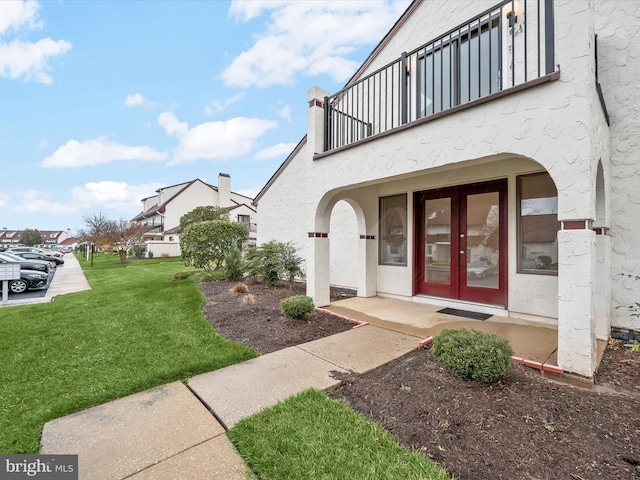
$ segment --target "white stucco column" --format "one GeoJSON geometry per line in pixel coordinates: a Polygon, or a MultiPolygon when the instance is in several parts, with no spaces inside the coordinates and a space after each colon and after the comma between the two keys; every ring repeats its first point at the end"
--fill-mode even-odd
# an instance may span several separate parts
{"type": "MultiPolygon", "coordinates": [[[[329,224],[323,224],[316,219],[315,213],[318,208],[317,201],[325,192],[318,193],[318,181],[311,175],[307,175],[306,180],[307,203],[309,211],[314,213],[308,224],[309,245],[307,251],[306,265],[307,271],[307,295],[313,298],[315,307],[327,306],[330,302],[330,245],[328,235],[329,224]]],[[[324,97],[330,95],[318,87],[312,87],[308,90],[307,145],[311,154],[308,161],[313,162],[313,154],[324,152],[324,97]]]]}
{"type": "Polygon", "coordinates": [[[324,152],[324,98],[330,94],[323,89],[313,86],[308,91],[308,101],[309,107],[308,114],[307,145],[310,147],[312,154],[320,153],[324,152]]]}
{"type": "Polygon", "coordinates": [[[360,297],[369,297],[376,296],[377,292],[377,248],[375,235],[360,235],[358,254],[359,253],[358,263],[359,267],[357,294],[360,297]]]}
{"type": "Polygon", "coordinates": [[[329,266],[330,256],[330,247],[328,234],[319,232],[309,232],[309,245],[306,262],[307,268],[307,278],[306,287],[307,295],[311,297],[314,301],[314,306],[319,307],[329,305],[330,301],[330,270],[329,266]]]}
{"type": "Polygon", "coordinates": [[[591,378],[597,365],[597,355],[595,329],[595,294],[596,252],[595,232],[590,228],[590,221],[580,221],[573,222],[563,221],[563,229],[558,232],[559,269],[558,274],[558,362],[560,367],[567,371],[591,378]],[[576,224],[582,223],[582,228],[577,229],[576,224]]]}
{"type": "Polygon", "coordinates": [[[596,228],[596,266],[595,287],[596,303],[595,307],[596,325],[596,338],[602,340],[609,340],[611,329],[612,303],[611,299],[612,295],[611,263],[611,246],[610,237],[606,228],[596,228]]]}

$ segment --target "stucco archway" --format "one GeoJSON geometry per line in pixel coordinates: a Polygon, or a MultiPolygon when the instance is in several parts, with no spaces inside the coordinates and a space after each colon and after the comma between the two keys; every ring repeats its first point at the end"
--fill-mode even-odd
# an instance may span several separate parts
{"type": "Polygon", "coordinates": [[[314,231],[309,233],[311,245],[309,251],[311,255],[307,260],[307,294],[313,298],[316,306],[328,305],[330,298],[330,286],[335,285],[356,290],[359,296],[371,296],[376,294],[375,275],[376,254],[375,243],[375,235],[368,231],[367,226],[375,223],[367,220],[368,214],[362,206],[367,204],[360,200],[356,192],[333,192],[325,195],[318,204],[314,220],[314,231]],[[349,228],[336,232],[336,238],[332,237],[331,228],[332,219],[344,225],[345,219],[349,228]],[[335,269],[340,268],[353,270],[344,274],[334,271],[332,279],[332,265],[335,269]]]}

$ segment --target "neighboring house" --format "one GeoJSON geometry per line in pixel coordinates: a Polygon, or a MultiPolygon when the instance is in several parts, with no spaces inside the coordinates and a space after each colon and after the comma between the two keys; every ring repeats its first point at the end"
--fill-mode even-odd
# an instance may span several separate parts
{"type": "Polygon", "coordinates": [[[245,223],[250,232],[248,241],[255,243],[257,218],[256,211],[251,205],[252,199],[243,195],[230,191],[230,175],[220,173],[218,179],[218,187],[210,185],[198,179],[183,183],[162,188],[156,191],[157,195],[142,199],[144,209],[130,221],[151,227],[150,231],[145,234],[145,242],[147,249],[154,256],[177,256],[181,255],[178,232],[181,217],[185,214],[200,206],[220,206],[229,210],[229,217],[231,221],[245,223]]]}
{"type": "Polygon", "coordinates": [[[558,363],[565,371],[591,377],[597,365],[596,339],[608,340],[611,327],[640,330],[640,320],[615,307],[640,301],[640,283],[627,276],[640,274],[640,147],[639,83],[640,73],[640,2],[633,0],[558,1],[548,0],[489,1],[481,0],[414,1],[342,90],[334,95],[316,87],[309,89],[308,132],[255,199],[262,220],[258,243],[272,239],[296,242],[306,262],[307,291],[317,306],[328,305],[330,284],[353,287],[362,298],[377,295],[489,313],[554,326],[558,329],[558,363]],[[485,279],[472,280],[469,263],[484,260],[498,268],[485,279]]]}
{"type": "MultiPolygon", "coordinates": [[[[65,240],[72,238],[70,229],[57,231],[38,230],[43,240],[42,244],[38,245],[45,247],[47,246],[62,245],[65,240]]],[[[4,227],[0,232],[0,246],[6,246],[8,247],[18,245],[21,237],[25,230],[10,230],[4,227]]]]}

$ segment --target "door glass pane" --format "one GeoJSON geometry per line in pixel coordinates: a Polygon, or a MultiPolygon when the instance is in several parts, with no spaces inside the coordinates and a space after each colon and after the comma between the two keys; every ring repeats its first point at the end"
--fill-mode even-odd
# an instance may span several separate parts
{"type": "Polygon", "coordinates": [[[424,262],[425,268],[424,277],[428,283],[450,284],[451,248],[451,198],[439,198],[425,201],[425,255],[424,262]]]}
{"type": "Polygon", "coordinates": [[[498,265],[499,259],[499,193],[495,192],[467,195],[467,212],[466,237],[467,286],[498,289],[499,285],[498,265]]]}

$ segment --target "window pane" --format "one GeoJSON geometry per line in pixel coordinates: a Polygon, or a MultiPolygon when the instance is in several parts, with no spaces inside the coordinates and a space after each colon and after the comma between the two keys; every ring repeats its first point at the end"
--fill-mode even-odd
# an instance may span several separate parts
{"type": "Polygon", "coordinates": [[[560,223],[557,218],[558,204],[557,190],[553,181],[547,173],[531,175],[519,177],[519,221],[520,235],[519,239],[520,263],[520,271],[547,273],[557,273],[557,233],[560,228],[560,223]]]}
{"type": "Polygon", "coordinates": [[[407,265],[406,250],[407,242],[406,238],[407,228],[407,198],[405,194],[380,198],[380,217],[379,247],[380,251],[379,256],[381,264],[400,265],[407,265]]]}

